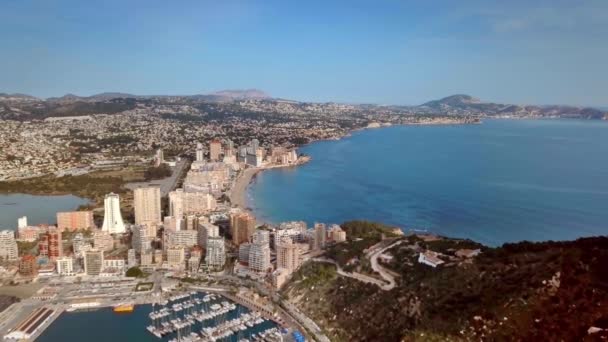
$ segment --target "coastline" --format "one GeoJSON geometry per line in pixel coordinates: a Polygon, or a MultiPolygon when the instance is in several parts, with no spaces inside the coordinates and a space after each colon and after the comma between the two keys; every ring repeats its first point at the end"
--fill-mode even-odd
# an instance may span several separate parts
{"type": "Polygon", "coordinates": [[[260,172],[267,170],[279,168],[283,168],[296,167],[307,163],[311,160],[311,156],[300,156],[295,163],[287,165],[276,165],[261,167],[250,167],[243,170],[236,180],[231,190],[229,196],[232,206],[247,210],[247,200],[246,196],[247,190],[256,175],[260,172]]]}

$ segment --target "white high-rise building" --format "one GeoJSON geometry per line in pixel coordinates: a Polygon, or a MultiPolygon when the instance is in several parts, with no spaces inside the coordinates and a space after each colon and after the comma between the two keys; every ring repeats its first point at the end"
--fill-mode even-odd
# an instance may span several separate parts
{"type": "Polygon", "coordinates": [[[198,214],[202,214],[215,209],[217,205],[215,198],[211,194],[202,192],[186,192],[182,189],[177,189],[169,193],[169,215],[177,218],[181,218],[185,215],[198,214]]]}
{"type": "Polygon", "coordinates": [[[102,227],[102,230],[108,232],[112,234],[121,234],[127,232],[121,215],[120,206],[119,195],[112,193],[105,196],[104,205],[104,219],[102,227]]]}
{"type": "Polygon", "coordinates": [[[196,160],[197,162],[201,162],[204,161],[204,152],[202,143],[197,143],[196,154],[196,160]]]}
{"type": "Polygon", "coordinates": [[[207,240],[211,237],[218,237],[219,235],[219,227],[210,223],[203,223],[199,225],[198,242],[199,246],[200,246],[206,249],[207,247],[207,240]]]}
{"type": "Polygon", "coordinates": [[[18,248],[17,244],[15,240],[14,232],[10,230],[5,230],[0,232],[0,258],[6,261],[13,261],[18,259],[18,248]]]}
{"type": "Polygon", "coordinates": [[[27,219],[27,217],[25,216],[18,218],[18,229],[20,229],[24,228],[28,226],[27,219]]]}
{"type": "Polygon", "coordinates": [[[155,224],[157,225],[162,222],[161,213],[161,194],[159,186],[149,186],[147,187],[142,187],[134,189],[134,208],[135,224],[145,224],[150,225],[155,224]]]}
{"type": "Polygon", "coordinates": [[[225,243],[223,238],[218,236],[214,236],[212,237],[208,237],[207,241],[207,245],[205,261],[207,265],[211,268],[222,268],[225,264],[226,257],[225,248],[225,243]]]}
{"type": "Polygon", "coordinates": [[[56,269],[57,273],[61,276],[70,276],[74,275],[73,265],[73,261],[72,257],[68,257],[65,256],[57,258],[56,263],[56,269]]]}
{"type": "Polygon", "coordinates": [[[140,254],[147,250],[151,248],[151,243],[154,237],[149,236],[149,231],[145,225],[136,225],[132,227],[132,246],[135,251],[140,254]]]}
{"type": "Polygon", "coordinates": [[[265,272],[269,271],[272,267],[271,262],[270,247],[269,242],[269,232],[264,230],[257,230],[253,236],[253,241],[251,244],[249,254],[249,269],[258,272],[265,272]]]}

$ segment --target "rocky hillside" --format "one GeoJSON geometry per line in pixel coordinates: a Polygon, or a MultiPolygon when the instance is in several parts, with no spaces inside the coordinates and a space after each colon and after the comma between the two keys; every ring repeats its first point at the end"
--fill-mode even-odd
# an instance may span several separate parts
{"type": "MultiPolygon", "coordinates": [[[[396,245],[384,252],[380,263],[388,273],[396,278],[397,285],[389,290],[382,290],[379,286],[336,274],[336,266],[328,263],[310,262],[302,267],[283,290],[283,294],[295,303],[321,326],[333,341],[395,341],[406,340],[457,341],[478,340],[563,341],[599,340],[608,338],[608,315],[608,237],[585,238],[569,242],[555,242],[506,244],[499,248],[488,248],[471,241],[423,236],[391,237],[381,242],[387,246],[396,245]],[[435,268],[418,262],[420,252],[432,251],[442,263],[435,268]]],[[[363,252],[357,256],[349,255],[346,262],[353,270],[381,279],[380,275],[371,270],[363,252]]],[[[356,233],[349,236],[349,240],[332,248],[329,254],[335,256],[336,250],[348,253],[352,250],[361,250],[361,239],[356,233]]],[[[378,240],[369,239],[367,249],[378,240]]]]}
{"type": "Polygon", "coordinates": [[[528,106],[485,102],[467,95],[463,95],[459,94],[450,96],[437,100],[427,102],[417,107],[426,112],[430,112],[440,114],[463,115],[504,116],[508,116],[525,117],[529,116],[538,117],[562,117],[586,119],[608,119],[608,112],[598,109],[587,107],[581,107],[554,105],[548,106],[528,106]]]}

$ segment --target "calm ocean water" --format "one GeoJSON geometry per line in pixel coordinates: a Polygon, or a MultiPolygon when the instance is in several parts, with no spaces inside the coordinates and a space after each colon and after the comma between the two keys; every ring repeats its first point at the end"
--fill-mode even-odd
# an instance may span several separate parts
{"type": "Polygon", "coordinates": [[[28,216],[28,224],[32,225],[43,224],[54,224],[56,221],[56,213],[62,211],[69,211],[74,210],[81,205],[87,204],[88,200],[71,195],[59,196],[39,196],[23,194],[0,194],[0,229],[16,229],[18,217],[28,216]]]}
{"type": "Polygon", "coordinates": [[[402,126],[356,132],[350,137],[337,141],[323,141],[306,146],[300,151],[312,156],[313,160],[302,167],[265,171],[258,176],[248,191],[249,203],[259,220],[274,223],[290,220],[303,220],[311,224],[315,221],[333,223],[354,219],[374,220],[408,229],[422,229],[448,236],[468,238],[490,245],[523,240],[563,240],[586,236],[608,234],[608,122],[568,120],[489,120],[480,125],[442,126],[402,126]]]}

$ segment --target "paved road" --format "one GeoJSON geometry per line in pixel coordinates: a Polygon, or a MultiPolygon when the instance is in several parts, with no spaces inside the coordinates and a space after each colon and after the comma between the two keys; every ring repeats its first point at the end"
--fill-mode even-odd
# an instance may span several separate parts
{"type": "Polygon", "coordinates": [[[331,263],[335,265],[337,269],[337,273],[342,276],[348,277],[359,281],[376,285],[383,289],[389,285],[378,279],[373,277],[356,272],[349,272],[345,271],[339,266],[337,262],[331,259],[325,258],[314,258],[313,261],[320,262],[331,263]]]}
{"type": "Polygon", "coordinates": [[[399,240],[394,243],[379,250],[372,252],[370,259],[372,269],[380,274],[389,284],[380,287],[386,291],[393,289],[396,285],[394,277],[382,266],[378,262],[378,257],[387,250],[404,242],[404,240],[399,240]]]}
{"type": "Polygon", "coordinates": [[[151,185],[160,185],[161,196],[165,196],[177,186],[177,183],[187,163],[187,159],[181,159],[172,170],[172,176],[159,180],[152,181],[148,182],[141,182],[129,183],[125,185],[127,188],[132,190],[138,187],[146,186],[151,185]]]}

